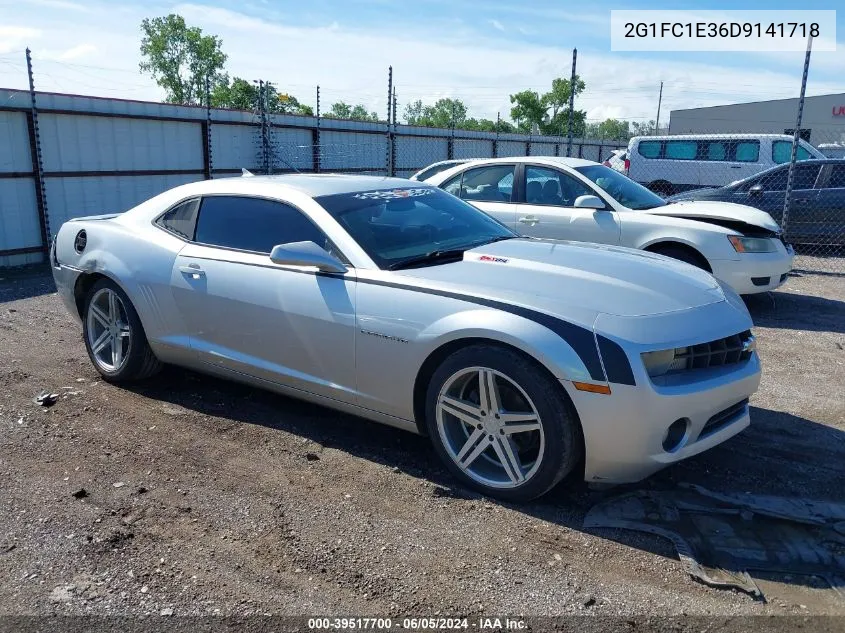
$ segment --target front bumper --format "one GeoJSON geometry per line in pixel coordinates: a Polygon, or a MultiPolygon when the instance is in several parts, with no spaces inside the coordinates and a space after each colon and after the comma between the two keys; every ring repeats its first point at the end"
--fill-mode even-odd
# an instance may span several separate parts
{"type": "Polygon", "coordinates": [[[748,360],[736,364],[684,371],[651,380],[639,356],[644,351],[673,348],[713,340],[747,330],[752,326],[747,312],[736,297],[736,303],[732,300],[689,310],[650,317],[622,317],[600,316],[597,324],[604,322],[601,332],[618,331],[626,342],[620,341],[631,363],[636,386],[610,383],[611,395],[578,391],[569,381],[562,381],[579,414],[585,441],[585,481],[618,484],[636,482],[670,464],[681,461],[718,445],[746,428],[750,423],[747,400],[759,387],[761,372],[759,359],[755,351],[748,360]],[[685,432],[682,439],[667,450],[664,445],[669,427],[680,418],[685,421],[685,432]]]}
{"type": "Polygon", "coordinates": [[[711,265],[714,276],[731,286],[739,294],[752,294],[770,291],[777,288],[785,282],[788,274],[792,269],[794,254],[792,247],[779,244],[777,251],[772,253],[744,253],[736,260],[711,260],[711,265]]]}

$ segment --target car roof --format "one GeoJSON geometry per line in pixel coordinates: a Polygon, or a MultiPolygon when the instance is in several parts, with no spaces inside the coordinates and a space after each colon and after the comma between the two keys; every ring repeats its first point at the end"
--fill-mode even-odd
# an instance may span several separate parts
{"type": "Polygon", "coordinates": [[[792,139],[792,135],[778,134],[750,133],[694,134],[651,135],[637,136],[631,138],[630,142],[645,140],[666,140],[723,139],[744,139],[748,138],[755,139],[792,139]]]}
{"type": "Polygon", "coordinates": [[[267,190],[277,187],[283,190],[295,190],[311,197],[402,187],[417,186],[421,184],[401,178],[352,174],[336,174],[330,173],[312,174],[295,173],[291,174],[231,177],[204,181],[185,186],[197,189],[196,193],[247,193],[256,188],[267,190]]]}
{"type": "Polygon", "coordinates": [[[480,159],[474,159],[466,162],[464,166],[471,166],[475,164],[506,163],[532,163],[547,164],[553,166],[567,166],[572,168],[586,166],[596,165],[601,163],[584,159],[555,156],[513,156],[511,157],[504,157],[480,159]]]}

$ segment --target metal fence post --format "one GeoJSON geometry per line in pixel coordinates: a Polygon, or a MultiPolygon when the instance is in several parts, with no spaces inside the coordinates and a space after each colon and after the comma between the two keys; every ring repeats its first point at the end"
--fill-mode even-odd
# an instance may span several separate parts
{"type": "Polygon", "coordinates": [[[391,175],[395,175],[397,162],[397,106],[398,102],[395,84],[393,90],[392,113],[392,125],[393,131],[391,147],[391,163],[393,171],[391,175]]]}
{"type": "Polygon", "coordinates": [[[27,121],[37,208],[39,217],[42,242],[45,254],[49,254],[51,235],[47,205],[42,154],[38,121],[38,117],[31,56],[31,50],[26,48],[26,60],[31,104],[31,108],[27,117],[27,121]]]}
{"type": "Polygon", "coordinates": [[[321,135],[320,132],[320,123],[321,119],[320,114],[320,88],[317,84],[316,91],[316,126],[312,130],[312,165],[314,173],[319,173],[321,169],[320,152],[321,135]]]}
{"type": "Polygon", "coordinates": [[[393,146],[393,139],[391,131],[391,117],[393,101],[393,83],[392,66],[388,67],[388,84],[387,107],[387,124],[386,129],[387,153],[386,157],[387,175],[392,177],[394,173],[392,144],[393,146]]]}
{"type": "Polygon", "coordinates": [[[203,144],[203,155],[204,175],[205,179],[211,179],[213,175],[212,140],[211,135],[211,126],[212,118],[210,94],[210,79],[207,75],[205,83],[206,119],[202,126],[203,144]]]}
{"type": "Polygon", "coordinates": [[[789,211],[791,203],[793,183],[797,157],[797,152],[800,134],[800,129],[802,121],[806,87],[810,60],[813,36],[809,35],[808,40],[803,69],[796,123],[793,135],[793,140],[784,203],[781,226],[784,236],[787,232],[789,211]]]}
{"type": "Polygon", "coordinates": [[[500,124],[501,120],[499,111],[497,112],[497,116],[495,132],[495,137],[493,141],[492,148],[492,157],[497,158],[498,156],[498,148],[500,128],[500,124]]]}
{"type": "Polygon", "coordinates": [[[570,97],[568,118],[567,149],[567,157],[572,157],[573,126],[574,110],[574,92],[576,76],[577,48],[573,48],[573,52],[570,87],[570,97]]]}

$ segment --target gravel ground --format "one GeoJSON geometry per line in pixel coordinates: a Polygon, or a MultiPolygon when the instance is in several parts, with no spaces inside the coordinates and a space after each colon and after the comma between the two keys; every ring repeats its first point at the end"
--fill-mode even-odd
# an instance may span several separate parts
{"type": "MultiPolygon", "coordinates": [[[[768,602],[698,584],[684,572],[671,545],[659,538],[622,530],[582,531],[582,518],[592,504],[621,490],[595,491],[570,480],[541,500],[521,507],[490,501],[458,487],[440,466],[426,439],[311,405],[171,367],[148,382],[125,388],[102,382],[87,358],[78,329],[57,299],[48,273],[41,270],[0,276],[0,373],[0,614],[196,615],[303,614],[409,615],[552,614],[646,615],[845,614],[845,603],[813,587],[781,581],[763,582],[768,602]],[[32,400],[43,388],[61,394],[55,406],[42,409],[32,400]]],[[[653,476],[638,487],[659,489],[690,481],[714,490],[791,495],[842,502],[845,482],[845,278],[834,275],[803,275],[792,278],[781,291],[749,300],[764,365],[762,388],[752,399],[752,427],[721,447],[653,476]]]]}

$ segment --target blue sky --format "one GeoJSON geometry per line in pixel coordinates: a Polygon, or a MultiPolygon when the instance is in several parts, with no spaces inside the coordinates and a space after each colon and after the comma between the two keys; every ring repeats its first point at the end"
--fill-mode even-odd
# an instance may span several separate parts
{"type": "MultiPolygon", "coordinates": [[[[250,0],[240,3],[195,0],[178,2],[105,2],[101,0],[0,0],[0,87],[26,88],[23,49],[28,45],[33,51],[38,89],[140,99],[160,100],[162,93],[151,79],[138,72],[140,19],[177,11],[190,23],[222,37],[229,73],[251,79],[265,78],[312,106],[317,83],[321,86],[321,104],[343,99],[382,112],[386,101],[386,68],[393,64],[400,106],[417,98],[430,102],[444,96],[464,99],[473,115],[495,118],[497,112],[508,115],[508,94],[524,89],[546,90],[554,77],[569,76],[572,46],[578,48],[579,73],[588,86],[578,103],[592,121],[612,117],[639,120],[654,118],[660,80],[664,81],[663,118],[674,108],[791,97],[799,91],[803,53],[611,53],[609,37],[610,9],[737,9],[734,3],[721,1],[580,3],[558,0],[415,0],[316,0],[296,1],[250,0]]],[[[845,92],[845,12],[837,15],[838,53],[814,53],[807,93],[845,92]]],[[[742,9],[835,9],[834,2],[798,2],[744,2],[742,9]]]]}

